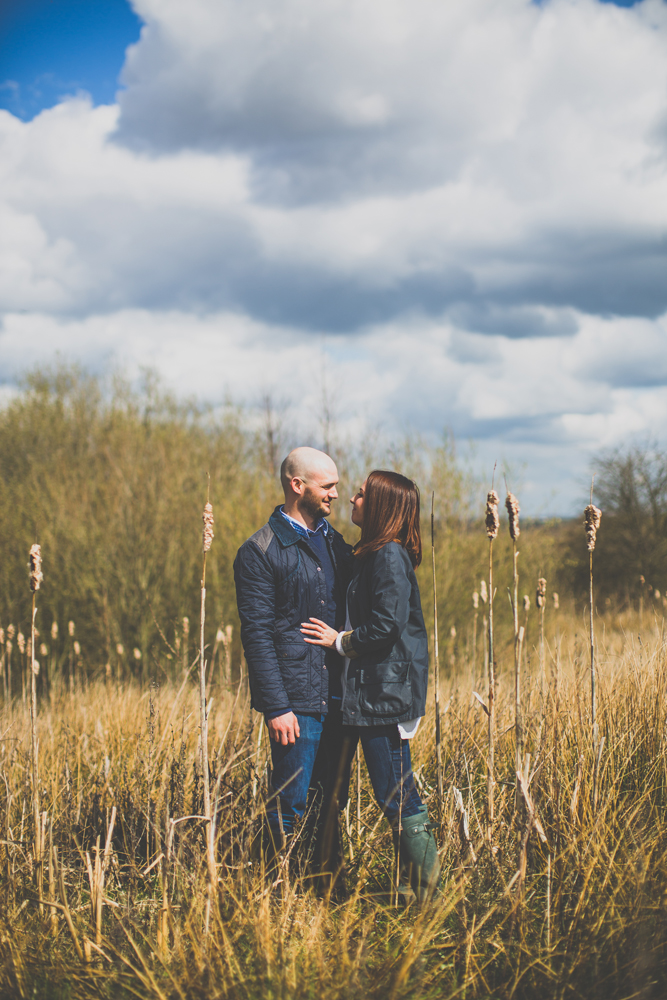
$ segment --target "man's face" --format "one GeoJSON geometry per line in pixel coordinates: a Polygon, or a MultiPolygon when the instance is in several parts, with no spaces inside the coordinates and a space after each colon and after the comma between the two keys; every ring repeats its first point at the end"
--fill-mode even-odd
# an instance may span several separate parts
{"type": "Polygon", "coordinates": [[[329,516],[331,512],[331,503],[338,498],[337,488],[338,474],[335,467],[311,474],[308,482],[303,484],[303,491],[297,505],[312,518],[317,519],[329,516]]]}

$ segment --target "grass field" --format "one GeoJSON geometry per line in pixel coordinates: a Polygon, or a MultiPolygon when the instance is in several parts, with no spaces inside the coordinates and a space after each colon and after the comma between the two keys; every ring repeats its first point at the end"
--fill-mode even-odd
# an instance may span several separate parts
{"type": "Polygon", "coordinates": [[[511,660],[499,663],[495,780],[496,818],[489,841],[486,820],[486,715],[472,692],[486,696],[481,636],[474,666],[468,653],[451,651],[442,680],[444,798],[438,802],[435,762],[433,703],[412,752],[421,790],[439,827],[444,897],[421,911],[396,909],[391,896],[393,860],[390,835],[371,798],[363,767],[359,810],[355,778],[348,812],[343,816],[349,897],[344,903],[318,897],[285,863],[278,877],[266,878],[254,847],[266,794],[267,736],[249,707],[246,685],[236,662],[231,686],[214,677],[209,737],[212,793],[217,812],[217,891],[207,916],[207,874],[198,745],[199,727],[196,670],[159,686],[117,680],[115,674],[87,683],[78,675],[73,688],[56,678],[40,703],[38,719],[42,854],[34,857],[29,711],[19,695],[2,708],[0,755],[0,902],[2,913],[0,996],[11,997],[312,998],[580,997],[601,999],[667,996],[667,729],[667,670],[661,618],[640,624],[627,614],[598,625],[598,781],[590,720],[587,631],[572,615],[548,613],[544,672],[533,639],[524,668],[525,775],[528,792],[515,808],[513,678],[511,660]],[[462,834],[462,806],[468,818],[469,844],[462,834]]]}

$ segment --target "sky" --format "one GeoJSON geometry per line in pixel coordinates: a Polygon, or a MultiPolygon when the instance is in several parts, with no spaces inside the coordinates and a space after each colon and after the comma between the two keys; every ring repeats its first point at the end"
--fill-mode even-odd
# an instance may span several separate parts
{"type": "Polygon", "coordinates": [[[607,449],[667,435],[667,2],[605,3],[595,0],[304,0],[187,0],[0,0],[0,384],[7,399],[25,369],[60,357],[98,372],[121,369],[131,377],[152,366],[175,392],[217,405],[230,397],[253,408],[267,393],[287,410],[296,437],[317,441],[325,397],[341,441],[418,434],[434,442],[449,432],[482,476],[506,465],[525,514],[568,516],[580,507],[593,456],[607,449]]]}

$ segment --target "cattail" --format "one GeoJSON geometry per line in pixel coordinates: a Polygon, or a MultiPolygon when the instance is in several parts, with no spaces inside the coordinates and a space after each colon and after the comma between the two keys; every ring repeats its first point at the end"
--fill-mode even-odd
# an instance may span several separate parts
{"type": "Polygon", "coordinates": [[[475,591],[472,596],[473,607],[476,611],[479,607],[479,592],[475,591]]]}
{"type": "MultiPolygon", "coordinates": [[[[601,518],[601,510],[591,503],[586,506],[584,513],[585,515],[585,528],[587,539],[587,546],[589,553],[595,549],[597,530],[599,529],[601,518]]],[[[643,583],[643,577],[641,579],[643,583]]]]}
{"type": "Polygon", "coordinates": [[[78,641],[75,641],[73,645],[74,652],[76,656],[80,656],[81,652],[81,647],[78,641]]]}
{"type": "Polygon", "coordinates": [[[43,642],[40,646],[40,653],[42,657],[46,657],[48,654],[48,647],[43,642]]]}
{"type": "Polygon", "coordinates": [[[7,637],[8,639],[13,640],[13,639],[15,635],[15,627],[11,624],[10,624],[7,629],[7,637]]]}
{"type": "MultiPolygon", "coordinates": [[[[509,529],[511,540],[515,540],[520,536],[519,517],[520,507],[517,498],[509,491],[506,496],[505,505],[508,513],[509,523],[509,529]]],[[[488,504],[487,506],[487,530],[488,528],[488,504]]]]}
{"type": "Polygon", "coordinates": [[[6,645],[7,654],[10,655],[13,647],[12,641],[8,638],[6,645]]]}
{"type": "Polygon", "coordinates": [[[56,640],[58,636],[59,631],[57,622],[53,621],[51,628],[51,636],[52,640],[56,640]]]}
{"type": "MultiPolygon", "coordinates": [[[[545,578],[539,578],[538,580],[536,592],[536,603],[538,608],[543,608],[546,603],[546,590],[547,582],[545,578]]],[[[557,608],[557,594],[554,595],[555,605],[557,608]]]]}
{"type": "Polygon", "coordinates": [[[489,600],[488,623],[488,678],[489,682],[488,705],[488,748],[487,771],[487,834],[489,842],[492,842],[495,811],[494,806],[494,769],[495,747],[495,671],[493,641],[493,601],[494,597],[493,576],[493,540],[497,537],[499,528],[499,519],[498,510],[499,496],[495,490],[491,489],[487,495],[485,526],[487,535],[489,539],[489,585],[488,596],[489,600]]]}
{"type": "Polygon", "coordinates": [[[30,588],[33,593],[39,590],[43,577],[42,568],[41,548],[39,544],[35,543],[31,547],[29,555],[30,581],[30,588]]]}
{"type": "Polygon", "coordinates": [[[68,623],[68,633],[70,637],[73,637],[75,633],[75,625],[74,621],[70,620],[68,623]]]}
{"type": "Polygon", "coordinates": [[[559,609],[559,596],[558,592],[554,592],[552,596],[553,603],[555,611],[559,609]]]}
{"type": "Polygon", "coordinates": [[[487,535],[490,540],[494,540],[497,536],[499,528],[499,517],[498,512],[499,496],[495,490],[491,490],[487,495],[486,512],[485,523],[487,535]]]}
{"type": "Polygon", "coordinates": [[[523,598],[523,606],[525,611],[528,612],[530,608],[530,598],[528,594],[525,594],[523,598]]]}
{"type": "Polygon", "coordinates": [[[452,639],[455,639],[457,634],[455,625],[450,628],[450,635],[452,639]]]}
{"type": "Polygon", "coordinates": [[[133,650],[133,656],[136,661],[140,661],[142,657],[142,654],[140,649],[135,647],[133,650]]]}
{"type": "Polygon", "coordinates": [[[659,601],[661,598],[661,593],[658,589],[654,589],[654,598],[659,601]]]}
{"type": "Polygon", "coordinates": [[[481,579],[480,584],[480,597],[484,604],[486,604],[488,597],[486,581],[481,579]]]}
{"type": "Polygon", "coordinates": [[[203,551],[208,552],[211,547],[212,541],[214,537],[213,526],[214,522],[213,513],[213,509],[211,503],[207,502],[204,507],[204,511],[202,516],[204,525],[203,530],[203,551]]]}
{"type": "Polygon", "coordinates": [[[5,632],[3,628],[0,628],[0,644],[4,645],[5,641],[5,632]]]}
{"type": "Polygon", "coordinates": [[[120,657],[124,656],[124,647],[122,643],[117,643],[116,648],[117,655],[120,657]]]}
{"type": "Polygon", "coordinates": [[[183,635],[186,640],[189,635],[189,619],[187,616],[183,618],[182,623],[183,635]]]}
{"type": "MultiPolygon", "coordinates": [[[[19,631],[17,638],[17,642],[20,653],[24,655],[26,648],[26,641],[24,635],[19,631]]],[[[11,625],[9,628],[14,629],[11,625]]],[[[9,634],[9,629],[8,630],[8,636],[9,634]]]]}

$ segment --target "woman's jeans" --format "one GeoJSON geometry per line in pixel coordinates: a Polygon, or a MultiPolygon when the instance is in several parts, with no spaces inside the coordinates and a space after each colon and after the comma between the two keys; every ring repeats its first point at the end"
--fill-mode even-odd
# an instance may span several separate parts
{"type": "Polygon", "coordinates": [[[411,765],[410,741],[401,739],[396,724],[385,726],[359,727],[350,727],[355,745],[358,738],[361,742],[367,767],[377,802],[390,823],[393,825],[400,815],[405,818],[419,814],[422,803],[416,788],[411,765]]]}

